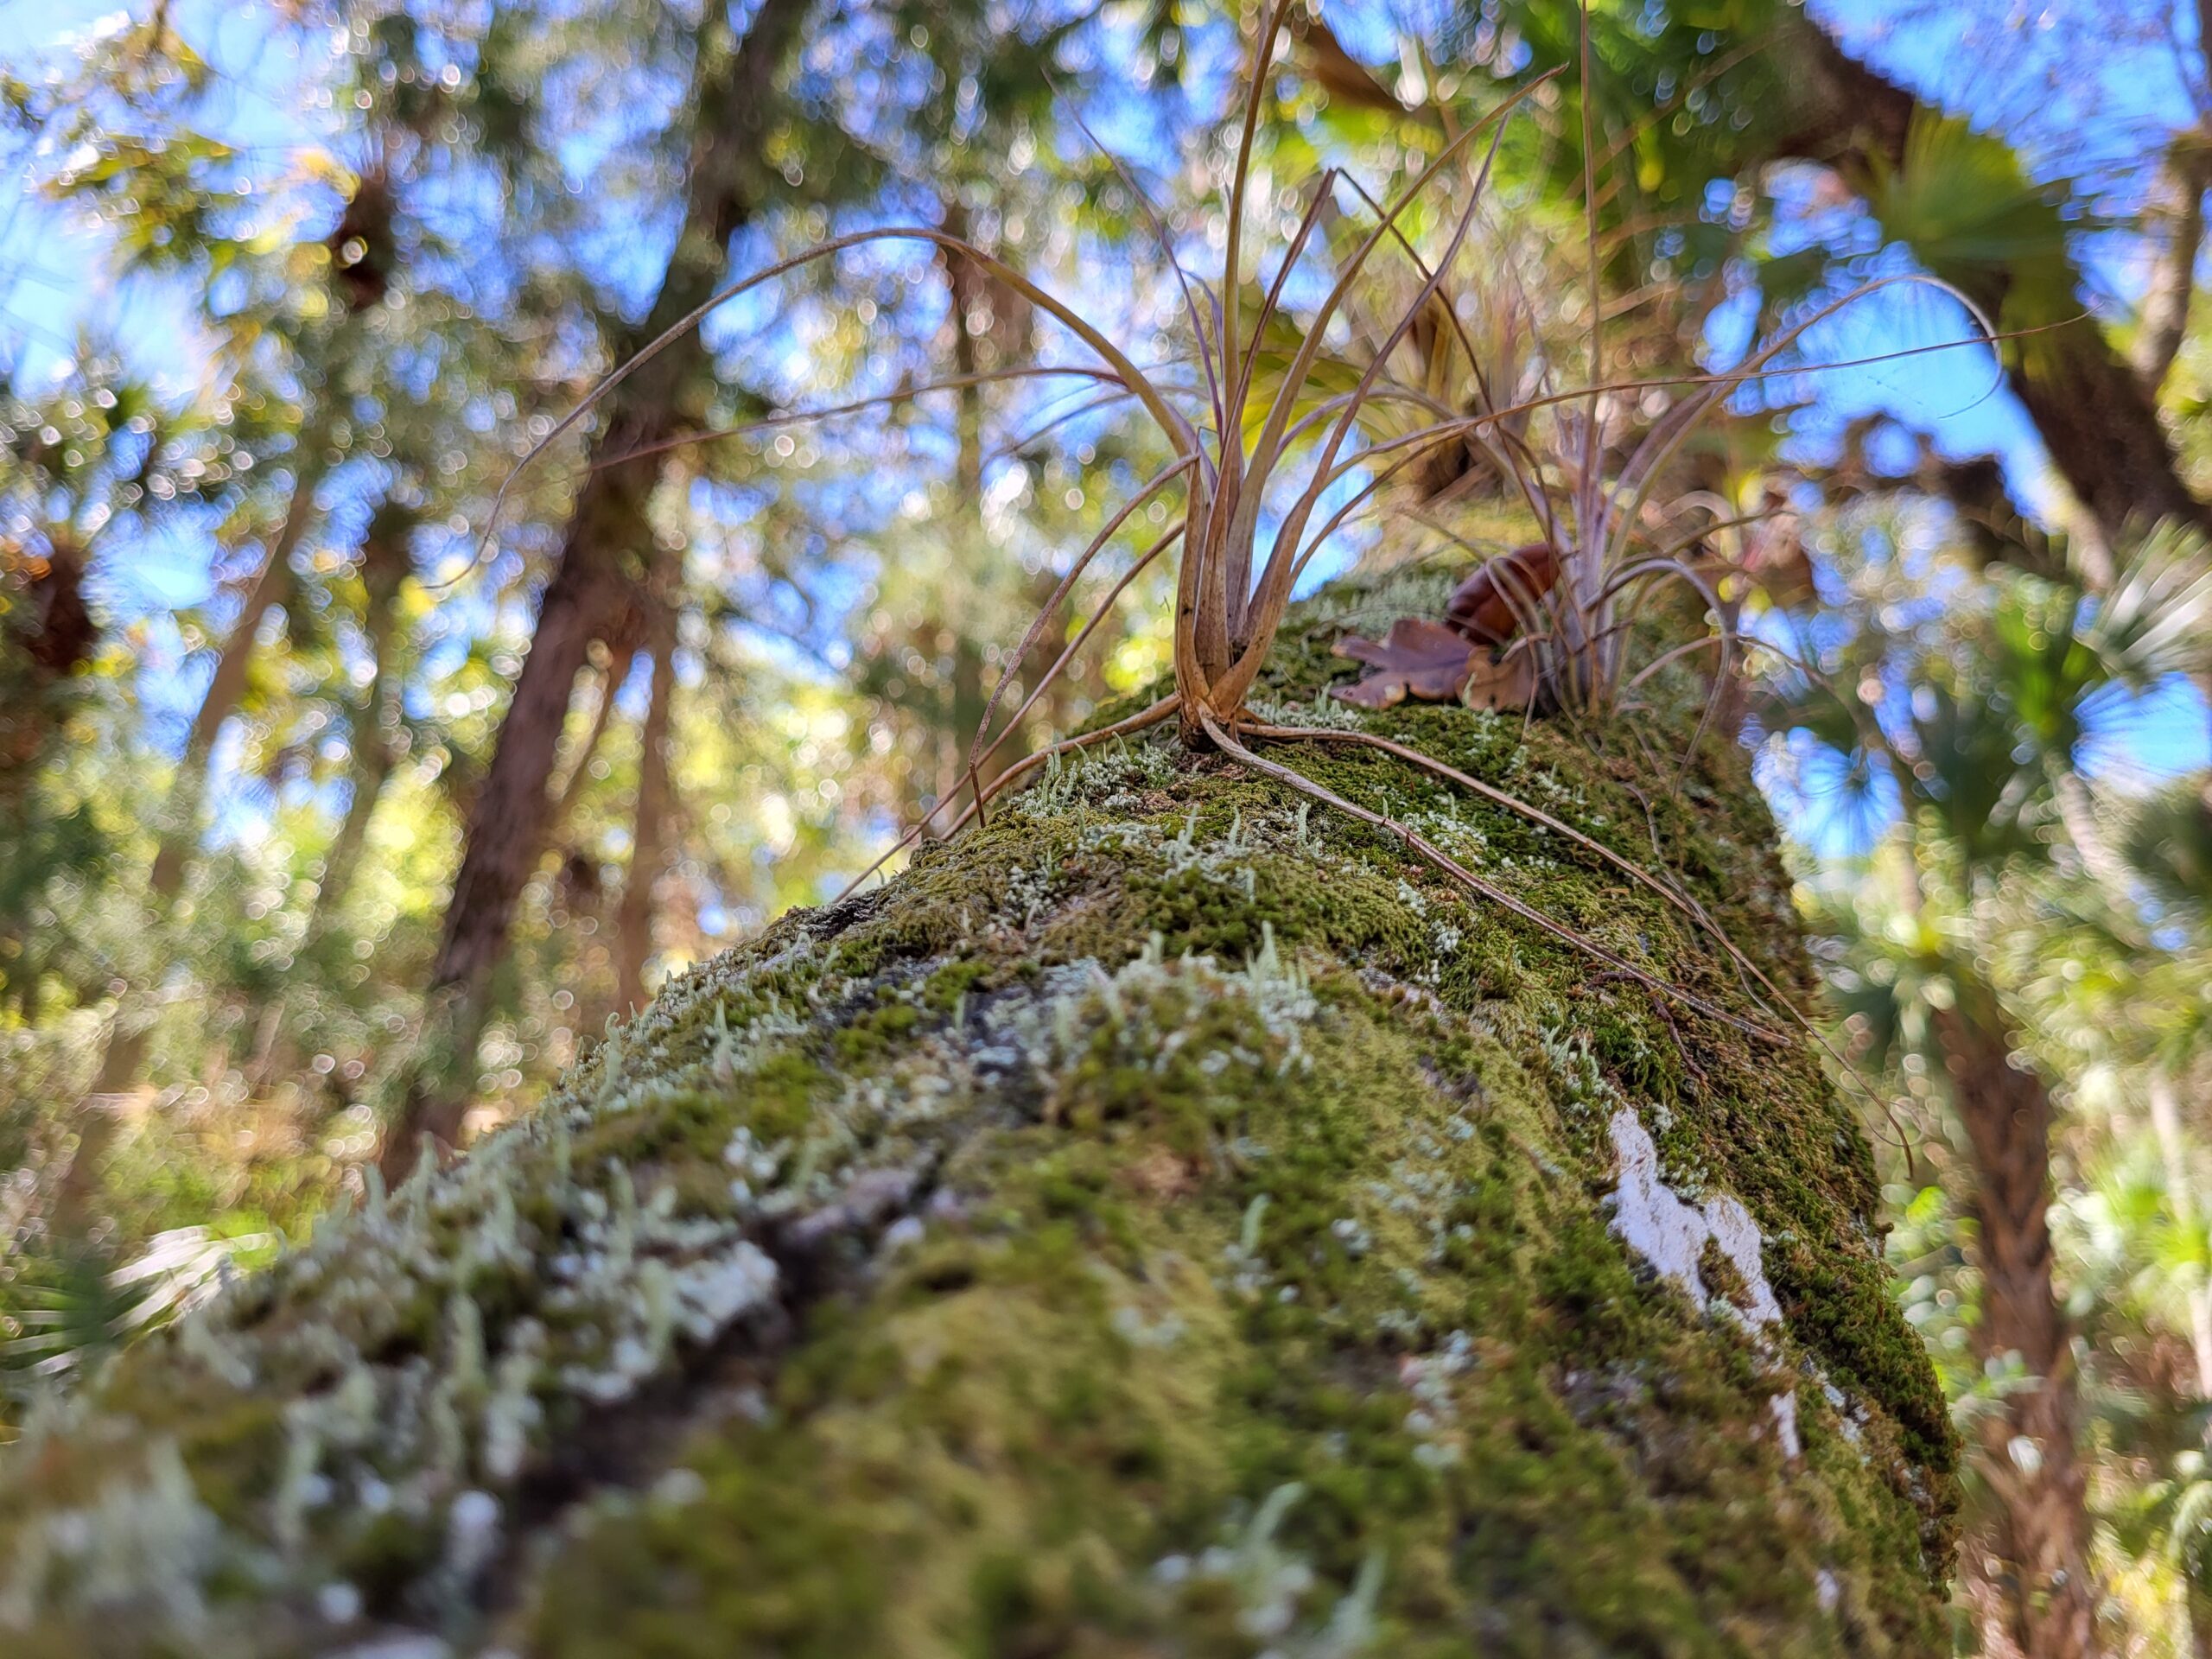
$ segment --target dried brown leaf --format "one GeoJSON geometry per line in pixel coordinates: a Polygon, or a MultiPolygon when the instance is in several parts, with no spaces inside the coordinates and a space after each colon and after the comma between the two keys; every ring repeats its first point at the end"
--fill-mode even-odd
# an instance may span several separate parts
{"type": "Polygon", "coordinates": [[[1469,680],[1474,648],[1466,639],[1443,625],[1421,618],[1402,618],[1395,622],[1382,643],[1351,635],[1336,644],[1334,654],[1368,664],[1370,671],[1351,685],[1334,687],[1334,696],[1363,708],[1382,709],[1395,706],[1410,696],[1420,701],[1445,702],[1456,700],[1469,680]]]}
{"type": "Polygon", "coordinates": [[[1446,620],[1454,629],[1477,643],[1496,646],[1503,644],[1519,632],[1531,607],[1554,587],[1558,576],[1558,561],[1554,549],[1548,543],[1529,543],[1485,562],[1459,584],[1446,604],[1446,620]]]}
{"type": "Polygon", "coordinates": [[[1490,653],[1476,651],[1469,674],[1459,692],[1460,701],[1468,708],[1478,709],[1520,710],[1527,708],[1536,693],[1535,662],[1533,654],[1523,648],[1507,651],[1500,660],[1493,660],[1490,653]]]}

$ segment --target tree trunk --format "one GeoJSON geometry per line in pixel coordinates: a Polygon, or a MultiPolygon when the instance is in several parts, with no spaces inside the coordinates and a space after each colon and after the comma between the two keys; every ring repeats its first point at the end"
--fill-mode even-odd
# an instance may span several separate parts
{"type": "Polygon", "coordinates": [[[557,841],[591,781],[591,766],[613,717],[616,697],[630,674],[636,655],[635,647],[626,644],[613,648],[601,683],[601,695],[590,724],[577,749],[575,758],[557,798],[549,810],[544,836],[549,845],[557,841]]]}
{"type": "Polygon", "coordinates": [[[311,950],[339,912],[350,889],[375,808],[397,757],[401,727],[403,682],[394,663],[397,642],[394,607],[410,564],[406,538],[412,530],[412,518],[389,518],[372,524],[363,545],[361,575],[365,593],[361,624],[372,652],[372,676],[364,691],[351,740],[350,794],[347,808],[325,859],[307,932],[311,950]]]}
{"type": "Polygon", "coordinates": [[[2011,1064],[2011,1037],[1995,1008],[1952,1007],[1935,1017],[1956,1111],[1967,1137],[1974,1165],[1976,1259],[1983,1286],[1979,1338],[1985,1357],[2017,1357],[2027,1381],[1981,1428],[1983,1462],[1999,1499],[1983,1534],[1969,1542],[1968,1579],[1983,1615],[1984,1644],[1994,1653],[2027,1659],[2076,1659],[2097,1652],[2085,1477],[2077,1452],[2078,1389],[2068,1329],[2055,1291],[2049,1222],[2050,1140],[2055,1115],[2048,1091],[2036,1074],[2011,1064]]]}
{"type": "MultiPolygon", "coordinates": [[[[291,563],[314,514],[315,492],[322,478],[330,410],[320,409],[301,431],[293,483],[283,516],[239,615],[220,648],[214,673],[193,721],[163,812],[161,836],[149,880],[156,925],[165,921],[169,906],[181,889],[189,856],[197,841],[209,760],[222,728],[237,708],[247,685],[260,626],[270,611],[289,601],[293,585],[291,563]]],[[[333,360],[352,346],[355,331],[345,327],[332,343],[333,360]]]]}
{"type": "MultiPolygon", "coordinates": [[[[0,1626],[17,1656],[499,1650],[537,1659],[836,1656],[1929,1655],[1943,1650],[1955,1448],[1931,1366],[1889,1297],[1869,1144],[1796,1029],[1765,1037],[1661,1001],[1511,912],[1468,902],[1390,836],[1307,805],[1281,785],[1152,734],[1074,759],[879,891],[784,918],[763,938],[685,976],[571,1073],[542,1111],[346,1219],[124,1361],[0,1464],[0,1626]]],[[[1644,786],[1666,862],[1766,974],[1803,996],[1811,988],[1769,821],[1737,748],[1705,744],[1680,802],[1624,736],[1411,706],[1362,723],[1544,804],[1631,858],[1654,859],[1633,786],[1644,786]]],[[[1729,959],[1677,910],[1556,835],[1375,752],[1279,743],[1268,752],[1357,801],[1403,810],[1529,903],[1745,1021],[1766,1021],[1729,959]]],[[[1312,708],[1333,627],[1294,614],[1264,696],[1312,708]]],[[[1433,612],[1438,588],[1337,596],[1433,612]]]]}
{"type": "MultiPolygon", "coordinates": [[[[2183,485],[2153,399],[2133,365],[2114,348],[2094,318],[2084,315],[2035,338],[2032,351],[2008,354],[2007,380],[2042,436],[2056,469],[2114,549],[2132,532],[2167,516],[2212,530],[2212,513],[2183,485]]],[[[1800,103],[1771,153],[1824,162],[1853,176],[1863,175],[1872,158],[1893,168],[1905,164],[1908,137],[1916,121],[1935,114],[1910,92],[1851,58],[1816,24],[1799,13],[1787,11],[1777,48],[1802,75],[1795,84],[1800,103]]],[[[2009,276],[2000,270],[1987,273],[1970,296],[1993,318],[2005,300],[2009,276]]],[[[2050,208],[2054,236],[2063,236],[2058,207],[2050,208]]],[[[2068,286],[2072,296],[2084,291],[2078,278],[2068,286]]]]}
{"type": "Polygon", "coordinates": [[[672,619],[664,619],[664,626],[655,630],[651,695],[640,734],[639,778],[633,813],[631,856],[616,917],[616,1011],[632,1016],[645,1001],[645,973],[652,952],[653,893],[665,860],[671,799],[669,784],[669,734],[675,685],[672,619]]]}
{"type": "Polygon", "coordinates": [[[2131,359],[2146,393],[2155,400],[2187,332],[2198,256],[2204,235],[2203,194],[2212,178],[2212,153],[2202,131],[2192,130],[2177,136],[2169,148],[2149,216],[2158,227],[2158,246],[2145,284],[2131,359]]]}
{"type": "MultiPolygon", "coordinates": [[[[606,398],[586,473],[485,782],[472,809],[430,985],[437,1068],[418,1078],[387,1139],[385,1160],[393,1172],[409,1166],[422,1133],[450,1146],[457,1140],[493,971],[504,957],[517,900],[543,845],[550,774],[575,679],[591,641],[615,625],[658,560],[646,512],[664,456],[608,464],[670,436],[700,403],[697,388],[712,366],[696,329],[628,376],[606,398]]],[[[810,0],[763,0],[742,42],[732,41],[721,11],[711,9],[702,37],[685,219],[658,298],[641,329],[613,344],[616,359],[625,361],[706,300],[724,270],[729,238],[751,218],[764,194],[765,160],[760,152],[778,73],[796,41],[810,0]]]]}

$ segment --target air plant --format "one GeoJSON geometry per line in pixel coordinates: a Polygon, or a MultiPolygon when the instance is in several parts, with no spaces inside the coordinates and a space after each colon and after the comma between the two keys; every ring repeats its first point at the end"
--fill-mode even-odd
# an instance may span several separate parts
{"type": "MultiPolygon", "coordinates": [[[[1472,444],[1528,505],[1540,539],[1486,565],[1461,586],[1445,617],[1366,649],[1398,693],[1606,715],[1644,677],[1689,651],[1717,645],[1725,675],[1732,650],[1726,626],[1630,672],[1628,623],[1655,585],[1679,582],[1721,615],[1710,584],[1675,545],[1645,546],[1647,508],[1657,481],[1702,420],[1818,321],[1897,276],[1866,285],[1804,319],[1730,372],[1605,385],[1596,253],[1591,258],[1587,385],[1493,387],[1448,286],[1470,240],[1509,119],[1560,70],[1529,80],[1448,141],[1395,198],[1379,203],[1332,168],[1321,174],[1249,316],[1243,302],[1248,188],[1265,82],[1292,3],[1272,0],[1259,28],[1226,203],[1226,251],[1211,284],[1182,267],[1158,213],[1120,163],[1174,275],[1195,358],[1183,379],[1143,367],[1076,307],[986,250],[938,226],[889,226],[830,238],[727,285],[607,377],[523,457],[493,501],[484,543],[517,477],[614,386],[727,302],[794,270],[867,243],[917,241],[962,257],[1080,340],[1097,363],[1018,365],[909,386],[892,394],[670,441],[671,444],[761,431],[989,382],[1061,377],[1090,382],[1099,391],[1083,409],[1132,399],[1166,442],[1169,461],[1111,513],[1039,612],[990,697],[968,759],[971,802],[944,833],[984,817],[989,799],[1067,753],[1173,721],[1188,745],[1215,749],[1312,798],[1380,828],[1478,898],[1512,912],[1651,991],[1771,1043],[1782,1036],[1665,982],[1476,875],[1415,832],[1253,752],[1247,741],[1355,742],[1382,749],[1562,834],[1682,909],[1785,1008],[1788,1001],[1679,888],[1512,796],[1372,734],[1264,726],[1246,708],[1300,578],[1330,537],[1400,478],[1472,444]],[[1079,652],[1135,575],[1179,543],[1170,693],[1128,718],[1039,749],[986,783],[982,771],[1079,652]],[[1142,508],[1179,494],[1180,508],[993,737],[1013,677],[1085,571],[1142,508]],[[1286,328],[1285,289],[1343,185],[1359,199],[1369,222],[1303,329],[1286,328]],[[1372,345],[1355,373],[1324,345],[1332,324],[1379,292],[1377,257],[1403,255],[1415,274],[1409,294],[1370,331],[1372,345]],[[1689,392],[1649,429],[1618,472],[1607,472],[1610,401],[1671,385],[1689,392]],[[1409,209],[1461,169],[1470,188],[1433,264],[1423,261],[1404,229],[1409,209]],[[1390,372],[1402,346],[1431,363],[1446,339],[1457,340],[1478,382],[1471,399],[1390,372]]],[[[1596,249],[1593,146],[1584,99],[1585,201],[1596,249]]],[[[925,832],[925,819],[856,880],[854,887],[925,832]]]]}

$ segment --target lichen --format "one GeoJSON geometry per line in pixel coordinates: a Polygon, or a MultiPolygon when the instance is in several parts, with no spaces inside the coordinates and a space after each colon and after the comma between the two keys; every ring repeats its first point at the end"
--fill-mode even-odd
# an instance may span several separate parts
{"type": "MultiPolygon", "coordinates": [[[[222,1652],[248,1658],[411,1641],[548,1656],[1127,1654],[1904,1653],[1936,1649],[1954,1496],[1953,1446],[1932,1372],[1886,1295],[1868,1147],[1804,1041],[1761,1039],[1600,968],[1558,937],[1469,899],[1397,842],[1215,758],[1145,740],[1070,759],[954,844],[927,846],[888,887],[809,912],[680,980],[576,1068],[547,1106],[460,1162],[380,1192],[35,1423],[0,1466],[0,1624],[12,1654],[222,1652]]],[[[1498,785],[1675,881],[1787,994],[1809,988],[1768,823],[1737,753],[1708,742],[1674,796],[1634,741],[1452,709],[1411,707],[1357,721],[1498,785]]],[[[1697,920],[1541,825],[1371,750],[1300,743],[1274,752],[1341,795],[1393,813],[1529,904],[1745,1023],[1788,1024],[1697,920]]],[[[1401,599],[1341,590],[1301,613],[1262,693],[1274,724],[1344,727],[1320,692],[1340,618],[1401,599]]]]}

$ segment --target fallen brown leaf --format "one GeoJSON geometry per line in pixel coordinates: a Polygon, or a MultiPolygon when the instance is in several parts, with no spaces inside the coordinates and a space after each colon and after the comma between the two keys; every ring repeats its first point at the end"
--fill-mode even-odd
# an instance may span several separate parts
{"type": "Polygon", "coordinates": [[[1425,702],[1456,701],[1469,678],[1474,646],[1454,630],[1425,619],[1403,617],[1395,621],[1381,643],[1350,635],[1335,645],[1334,654],[1369,664],[1370,671],[1351,685],[1334,687],[1334,696],[1361,707],[1377,710],[1395,706],[1409,696],[1425,702]]]}
{"type": "Polygon", "coordinates": [[[1507,651],[1502,660],[1492,660],[1488,652],[1476,652],[1469,676],[1460,692],[1460,702],[1472,709],[1521,710],[1527,708],[1536,693],[1536,677],[1534,654],[1522,648],[1507,651]]]}
{"type": "Polygon", "coordinates": [[[1555,551],[1547,543],[1529,543],[1485,562],[1460,583],[1446,603],[1446,618],[1450,626],[1468,639],[1483,645],[1501,645],[1518,633],[1531,607],[1554,587],[1559,572],[1555,551]]]}

